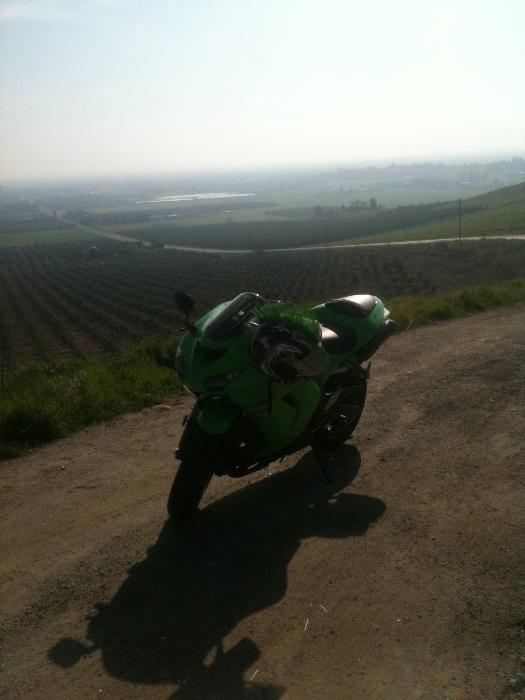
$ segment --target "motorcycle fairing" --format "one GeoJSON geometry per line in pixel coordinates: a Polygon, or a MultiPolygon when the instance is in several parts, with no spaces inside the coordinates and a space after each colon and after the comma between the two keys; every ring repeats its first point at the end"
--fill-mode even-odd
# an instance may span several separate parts
{"type": "Polygon", "coordinates": [[[250,399],[246,394],[241,400],[239,396],[234,404],[227,396],[211,396],[200,399],[194,410],[194,418],[201,429],[208,433],[216,435],[229,433],[244,414],[249,418],[261,438],[260,442],[261,446],[255,453],[254,457],[261,458],[280,451],[300,436],[305,430],[320,400],[321,390],[314,380],[302,380],[293,384],[267,383],[268,392],[261,401],[250,399]]]}
{"type": "Polygon", "coordinates": [[[292,384],[270,382],[254,358],[250,348],[254,329],[237,322],[239,301],[258,304],[257,295],[243,294],[243,298],[220,304],[194,323],[193,329],[183,334],[177,355],[177,365],[186,386],[199,397],[191,418],[206,432],[216,435],[236,434],[235,427],[247,419],[253,427],[258,446],[253,453],[256,460],[280,453],[304,433],[320,401],[321,390],[328,378],[376,337],[388,316],[381,301],[375,296],[363,313],[351,314],[337,312],[338,305],[330,309],[330,302],[314,307],[311,312],[323,326],[346,330],[355,341],[354,347],[342,347],[340,351],[329,355],[328,364],[321,377],[315,379],[302,379],[292,384]],[[215,329],[214,320],[225,317],[234,327],[228,338],[222,339],[221,333],[208,332],[215,329]]]}
{"type": "Polygon", "coordinates": [[[271,405],[270,410],[265,416],[255,417],[255,423],[263,438],[263,448],[256,453],[256,457],[260,458],[278,452],[298,438],[305,430],[320,400],[321,392],[319,385],[313,380],[304,379],[292,384],[282,384],[270,383],[269,390],[271,394],[269,401],[271,405]]]}
{"type": "Polygon", "coordinates": [[[225,397],[218,396],[216,397],[209,397],[198,404],[195,418],[200,428],[208,433],[215,434],[224,434],[230,431],[240,412],[239,407],[234,405],[225,397]]]}

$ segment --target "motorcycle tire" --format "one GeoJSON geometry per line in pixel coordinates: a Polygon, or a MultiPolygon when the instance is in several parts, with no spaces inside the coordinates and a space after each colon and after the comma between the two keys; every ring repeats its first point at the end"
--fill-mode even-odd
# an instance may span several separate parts
{"type": "Polygon", "coordinates": [[[345,388],[331,411],[333,417],[327,425],[317,433],[317,443],[323,449],[328,450],[335,449],[343,445],[352,435],[360,420],[365,405],[367,392],[367,377],[361,374],[355,376],[355,385],[345,388]]]}
{"type": "Polygon", "coordinates": [[[186,449],[185,453],[177,472],[168,497],[167,508],[170,518],[175,524],[183,524],[192,518],[195,514],[206,489],[209,484],[214,473],[213,460],[217,453],[213,438],[208,434],[197,428],[190,443],[186,449]]]}

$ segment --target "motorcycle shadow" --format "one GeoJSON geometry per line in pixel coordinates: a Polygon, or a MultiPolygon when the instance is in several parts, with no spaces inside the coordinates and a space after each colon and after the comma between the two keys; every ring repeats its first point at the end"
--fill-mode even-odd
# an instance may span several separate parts
{"type": "Polygon", "coordinates": [[[361,457],[355,447],[345,446],[332,456],[328,471],[334,483],[326,483],[312,455],[305,454],[294,467],[242,488],[205,508],[189,526],[179,529],[167,522],[145,559],[131,568],[127,579],[109,604],[99,604],[88,625],[87,636],[94,644],[89,648],[72,639],[61,639],[48,653],[50,659],[63,667],[71,666],[82,655],[100,648],[105,670],[115,677],[139,684],[172,684],[177,686],[171,700],[187,698],[262,698],[276,700],[284,695],[285,687],[245,679],[244,674],[262,654],[254,641],[245,637],[224,653],[223,641],[242,620],[276,603],[285,596],[287,585],[287,568],[305,537],[343,538],[362,535],[385,511],[385,502],[373,497],[339,492],[356,477],[361,457]]]}

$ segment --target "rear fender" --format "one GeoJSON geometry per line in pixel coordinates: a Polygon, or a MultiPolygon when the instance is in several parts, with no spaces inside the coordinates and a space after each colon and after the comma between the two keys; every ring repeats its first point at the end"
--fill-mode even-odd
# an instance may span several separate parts
{"type": "Polygon", "coordinates": [[[376,334],[357,350],[356,354],[356,358],[360,363],[364,362],[370,358],[388,338],[392,335],[396,328],[395,324],[391,319],[387,319],[378,330],[376,334]]]}

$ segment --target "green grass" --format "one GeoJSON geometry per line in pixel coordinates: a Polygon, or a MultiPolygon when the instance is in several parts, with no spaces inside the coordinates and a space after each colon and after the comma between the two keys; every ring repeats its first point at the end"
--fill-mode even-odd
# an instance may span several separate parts
{"type": "MultiPolygon", "coordinates": [[[[28,449],[64,436],[89,424],[106,420],[127,412],[139,410],[181,392],[181,382],[173,368],[178,339],[173,338],[165,341],[147,341],[129,348],[120,355],[110,359],[90,359],[62,365],[32,365],[14,372],[5,388],[0,391],[0,459],[15,457],[28,449]]],[[[399,329],[404,330],[525,301],[525,277],[514,281],[467,288],[446,294],[433,296],[401,296],[389,299],[386,303],[399,329]]]]}
{"type": "MultiPolygon", "coordinates": [[[[215,212],[208,214],[200,214],[197,216],[186,216],[183,211],[175,217],[144,223],[113,224],[95,227],[102,230],[114,233],[125,233],[136,234],[145,231],[163,233],[165,227],[182,226],[203,226],[219,224],[240,223],[251,223],[269,220],[263,209],[242,209],[232,210],[226,213],[227,207],[226,205],[224,212],[215,212]]],[[[272,220],[279,220],[284,219],[284,217],[272,216],[272,220]]]]}
{"type": "Polygon", "coordinates": [[[92,239],[92,234],[84,233],[74,227],[65,229],[64,228],[38,231],[27,231],[12,233],[4,233],[0,234],[0,247],[13,247],[39,244],[56,243],[71,241],[87,240],[92,239]]]}
{"type": "MultiPolygon", "coordinates": [[[[514,234],[525,234],[525,182],[514,186],[508,187],[464,200],[464,205],[483,206],[482,210],[463,216],[462,221],[462,233],[463,237],[514,234]]],[[[360,243],[385,242],[408,240],[419,240],[454,237],[458,236],[458,216],[446,220],[430,222],[401,229],[394,229],[384,233],[358,238],[346,239],[340,242],[349,243],[353,242],[360,243]]]]}
{"type": "Polygon", "coordinates": [[[459,197],[466,198],[486,192],[488,188],[481,185],[476,188],[458,186],[442,187],[423,187],[419,185],[409,185],[401,186],[395,183],[384,186],[379,186],[372,184],[367,184],[357,187],[350,182],[342,192],[336,188],[314,189],[294,191],[270,191],[265,194],[265,198],[274,202],[277,208],[287,207],[291,208],[312,207],[317,205],[328,206],[335,206],[348,205],[354,200],[359,199],[368,202],[373,196],[380,205],[390,208],[400,206],[426,204],[439,201],[443,202],[453,200],[459,197]]]}
{"type": "Polygon", "coordinates": [[[180,380],[174,369],[174,359],[178,341],[174,338],[165,342],[147,341],[131,347],[113,359],[90,359],[61,365],[53,364],[35,364],[14,372],[10,377],[6,387],[0,391],[0,458],[14,457],[27,449],[66,435],[89,424],[106,420],[126,412],[140,410],[182,390],[180,380]]]}
{"type": "Polygon", "coordinates": [[[525,277],[511,281],[480,286],[469,287],[445,294],[432,296],[401,296],[390,299],[386,303],[399,329],[403,330],[440,321],[451,319],[474,313],[511,305],[525,301],[525,277]]]}

